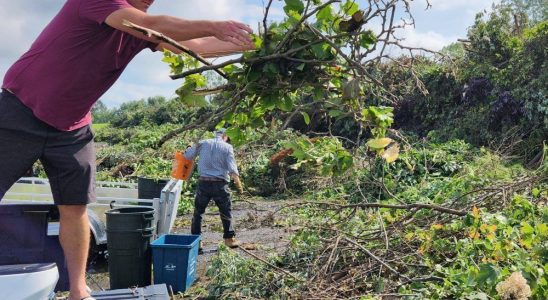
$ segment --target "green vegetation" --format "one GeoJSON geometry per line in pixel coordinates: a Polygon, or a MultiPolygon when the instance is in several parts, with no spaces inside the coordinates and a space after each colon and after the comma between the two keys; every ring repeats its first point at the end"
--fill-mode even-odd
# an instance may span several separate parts
{"type": "MultiPolygon", "coordinates": [[[[210,73],[187,76],[175,99],[152,98],[125,104],[117,109],[97,108],[95,120],[109,124],[97,128],[99,180],[133,180],[138,176],[169,177],[173,152],[209,135],[216,126],[229,127],[245,189],[254,196],[279,201],[289,198],[281,225],[297,229],[284,253],[270,255],[263,262],[222,247],[209,266],[207,286],[189,292],[209,298],[332,299],[386,299],[386,295],[407,299],[548,299],[548,170],[546,138],[548,134],[548,115],[546,55],[547,37],[546,5],[538,1],[505,1],[488,14],[479,14],[469,30],[467,41],[444,48],[445,61],[432,56],[403,57],[365,65],[373,80],[363,80],[364,74],[347,60],[342,60],[333,45],[326,44],[310,26],[298,26],[304,9],[302,0],[285,1],[288,20],[270,25],[264,34],[257,37],[258,51],[246,55],[247,62],[223,68],[228,79],[227,83],[210,73]],[[252,61],[276,53],[280,43],[291,59],[252,61]],[[226,84],[221,94],[204,97],[195,89],[212,87],[226,84]],[[310,49],[298,48],[315,41],[321,41],[310,49]],[[412,63],[413,69],[400,67],[412,63]]],[[[313,1],[315,27],[325,36],[337,36],[337,46],[356,45],[355,52],[366,51],[377,42],[365,27],[348,36],[343,29],[353,25],[349,18],[360,10],[351,2],[343,2],[340,11],[322,1],[313,1]]],[[[191,59],[166,52],[164,61],[171,65],[175,75],[187,72],[198,65],[191,59]]],[[[185,186],[180,213],[191,211],[196,175],[185,186]]]]}

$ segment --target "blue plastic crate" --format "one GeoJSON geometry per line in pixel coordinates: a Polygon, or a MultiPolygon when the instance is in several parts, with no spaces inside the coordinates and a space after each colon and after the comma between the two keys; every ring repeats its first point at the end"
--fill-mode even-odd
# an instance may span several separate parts
{"type": "Polygon", "coordinates": [[[164,283],[171,286],[174,292],[185,292],[195,280],[197,267],[197,259],[199,247],[200,235],[181,235],[169,234],[162,236],[151,243],[152,250],[154,282],[156,284],[160,284],[164,283]]]}

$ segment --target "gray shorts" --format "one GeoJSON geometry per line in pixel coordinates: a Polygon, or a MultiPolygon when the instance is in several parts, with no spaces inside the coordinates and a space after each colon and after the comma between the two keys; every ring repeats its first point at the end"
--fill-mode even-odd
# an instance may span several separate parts
{"type": "Polygon", "coordinates": [[[30,109],[20,102],[19,98],[3,89],[0,98],[0,201],[9,188],[32,167],[35,161],[40,160],[49,179],[54,200],[57,205],[83,205],[95,201],[95,162],[96,158],[92,132],[89,126],[72,131],[61,131],[43,122],[35,117],[30,109]]]}

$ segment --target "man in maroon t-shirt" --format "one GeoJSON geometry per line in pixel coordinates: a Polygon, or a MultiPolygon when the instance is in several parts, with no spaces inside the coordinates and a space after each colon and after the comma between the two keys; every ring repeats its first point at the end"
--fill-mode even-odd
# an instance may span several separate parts
{"type": "Polygon", "coordinates": [[[86,290],[85,271],[90,232],[85,204],[95,201],[95,153],[92,134],[90,130],[91,117],[90,112],[92,106],[117,79],[134,56],[145,48],[177,51],[171,46],[145,36],[122,25],[124,20],[161,32],[205,57],[245,51],[254,48],[249,35],[252,31],[248,26],[234,21],[190,21],[168,16],[153,16],[145,13],[154,0],[67,0],[64,6],[38,37],[27,52],[11,66],[5,75],[0,96],[0,200],[14,182],[26,172],[37,159],[41,161],[50,181],[53,197],[60,210],[60,240],[64,250],[70,279],[70,300],[85,299],[90,296],[86,290]]]}

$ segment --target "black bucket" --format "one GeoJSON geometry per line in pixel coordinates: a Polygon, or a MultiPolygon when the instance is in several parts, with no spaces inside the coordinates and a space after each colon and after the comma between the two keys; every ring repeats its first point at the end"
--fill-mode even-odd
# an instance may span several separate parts
{"type": "Polygon", "coordinates": [[[114,209],[106,212],[107,218],[107,234],[108,266],[111,289],[121,289],[136,286],[147,286],[151,284],[151,251],[150,242],[154,238],[155,226],[152,224],[153,220],[154,209],[148,208],[134,207],[136,208],[124,208],[114,209]]]}
{"type": "Polygon", "coordinates": [[[110,210],[106,212],[107,230],[120,231],[134,230],[139,229],[144,229],[153,227],[157,224],[153,224],[154,216],[154,209],[145,207],[128,207],[126,208],[119,208],[110,210]]]}
{"type": "Polygon", "coordinates": [[[139,177],[138,180],[138,199],[149,199],[160,198],[162,190],[169,181],[170,180],[164,179],[159,179],[159,180],[147,178],[139,177]]]}

